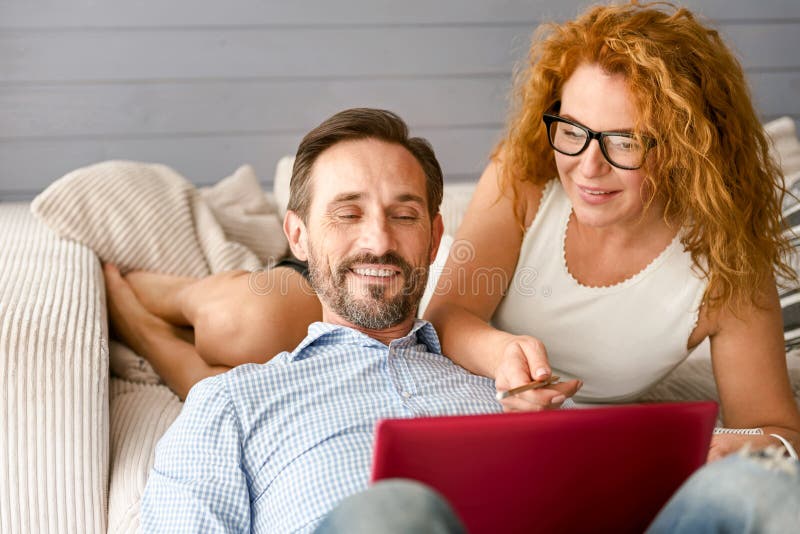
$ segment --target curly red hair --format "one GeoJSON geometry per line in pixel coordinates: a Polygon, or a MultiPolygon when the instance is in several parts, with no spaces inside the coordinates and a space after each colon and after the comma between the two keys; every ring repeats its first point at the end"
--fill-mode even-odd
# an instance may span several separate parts
{"type": "MultiPolygon", "coordinates": [[[[519,200],[518,182],[527,181],[542,184],[558,175],[541,114],[557,109],[563,85],[580,64],[596,64],[610,74],[622,74],[626,79],[638,113],[634,132],[656,140],[644,167],[651,190],[666,200],[665,220],[682,222],[682,241],[698,270],[709,280],[703,303],[736,307],[740,304],[756,302],[761,288],[776,274],[791,281],[797,279],[785,259],[791,246],[783,235],[781,204],[785,190],[782,172],[770,154],[770,143],[755,113],[742,67],[716,31],[699,23],[690,11],[664,3],[641,5],[633,1],[630,5],[593,7],[571,22],[544,25],[536,31],[528,63],[516,82],[516,106],[512,111],[506,135],[492,156],[501,163],[501,179],[519,200]]],[[[518,206],[516,216],[522,225],[522,212],[518,206]]]]}

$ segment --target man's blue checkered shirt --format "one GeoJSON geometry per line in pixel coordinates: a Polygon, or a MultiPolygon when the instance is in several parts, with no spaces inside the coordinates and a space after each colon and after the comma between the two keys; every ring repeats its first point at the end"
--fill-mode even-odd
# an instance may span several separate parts
{"type": "Polygon", "coordinates": [[[379,419],[500,412],[492,379],[472,375],[443,356],[436,333],[428,322],[417,321],[409,335],[385,345],[355,330],[326,323],[312,323],[307,338],[292,352],[283,352],[264,365],[248,364],[198,383],[189,394],[181,414],[160,441],[142,503],[142,525],[145,532],[310,532],[341,499],[367,488],[371,465],[374,428],[379,419]]]}

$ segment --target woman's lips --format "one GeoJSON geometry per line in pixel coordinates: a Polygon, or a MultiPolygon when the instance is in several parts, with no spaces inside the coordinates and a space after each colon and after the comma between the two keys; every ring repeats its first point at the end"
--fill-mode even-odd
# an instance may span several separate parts
{"type": "Polygon", "coordinates": [[[577,186],[581,198],[588,204],[596,205],[605,203],[617,197],[623,191],[617,190],[605,190],[600,188],[577,186]]]}

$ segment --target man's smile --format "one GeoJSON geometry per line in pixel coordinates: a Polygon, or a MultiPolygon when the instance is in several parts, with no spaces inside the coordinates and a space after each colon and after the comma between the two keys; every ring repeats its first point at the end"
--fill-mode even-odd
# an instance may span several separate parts
{"type": "Polygon", "coordinates": [[[393,266],[381,265],[377,266],[373,265],[367,266],[359,266],[350,268],[351,272],[370,281],[381,282],[388,281],[395,278],[398,275],[402,274],[402,271],[398,268],[393,266]]]}

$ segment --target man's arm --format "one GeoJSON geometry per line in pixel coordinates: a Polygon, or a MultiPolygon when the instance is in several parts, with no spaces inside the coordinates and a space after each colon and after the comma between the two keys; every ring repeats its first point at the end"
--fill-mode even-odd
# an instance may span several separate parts
{"type": "Polygon", "coordinates": [[[156,449],[155,465],[151,471],[142,501],[142,528],[144,532],[250,532],[250,501],[247,481],[242,465],[241,429],[222,377],[218,376],[199,382],[191,391],[180,415],[160,441],[156,449]]]}

